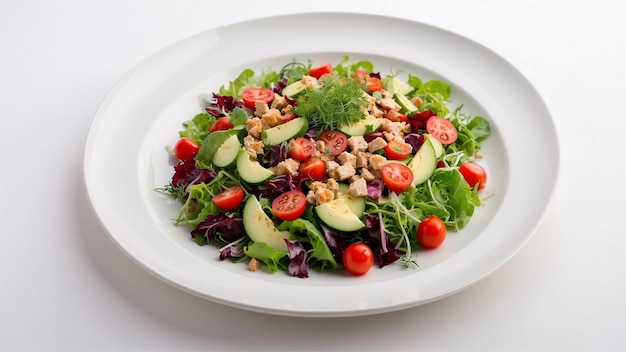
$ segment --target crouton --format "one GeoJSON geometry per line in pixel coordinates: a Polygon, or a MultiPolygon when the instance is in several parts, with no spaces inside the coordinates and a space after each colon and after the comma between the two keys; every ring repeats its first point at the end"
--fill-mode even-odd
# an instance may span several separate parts
{"type": "Polygon", "coordinates": [[[346,151],[343,151],[337,158],[337,159],[341,164],[345,164],[347,163],[351,164],[355,169],[356,167],[356,161],[357,157],[353,154],[350,153],[346,151]]]}
{"type": "Polygon", "coordinates": [[[351,183],[349,187],[349,194],[355,197],[363,196],[367,196],[368,192],[367,191],[367,184],[365,179],[361,178],[360,178],[354,182],[351,183]]]}
{"type": "Polygon", "coordinates": [[[381,137],[377,137],[372,141],[368,143],[368,150],[370,153],[383,149],[387,144],[387,142],[381,137]]]}
{"type": "Polygon", "coordinates": [[[269,128],[282,124],[282,117],[280,111],[277,109],[273,108],[268,110],[266,110],[268,111],[261,116],[264,127],[269,128]]]}
{"type": "Polygon", "coordinates": [[[258,140],[250,135],[249,135],[243,138],[244,145],[244,149],[251,153],[255,155],[262,154],[264,146],[263,142],[258,140]]]}
{"type": "Polygon", "coordinates": [[[315,192],[316,201],[316,205],[320,205],[332,201],[334,198],[334,192],[326,188],[322,188],[315,192]]]}
{"type": "Polygon", "coordinates": [[[300,163],[292,158],[289,158],[285,160],[280,162],[277,166],[275,172],[276,175],[286,175],[284,174],[294,175],[298,172],[300,163]]]}
{"type": "Polygon", "coordinates": [[[368,146],[368,144],[366,140],[365,140],[363,136],[353,136],[349,138],[348,139],[348,144],[353,154],[367,150],[368,146]]]}
{"type": "Polygon", "coordinates": [[[387,162],[386,158],[380,155],[371,155],[369,160],[370,168],[373,171],[377,171],[381,170],[383,165],[387,162]]]}
{"type": "Polygon", "coordinates": [[[268,104],[262,101],[256,101],[255,104],[255,108],[254,115],[258,117],[260,117],[264,114],[269,110],[268,104]]]}

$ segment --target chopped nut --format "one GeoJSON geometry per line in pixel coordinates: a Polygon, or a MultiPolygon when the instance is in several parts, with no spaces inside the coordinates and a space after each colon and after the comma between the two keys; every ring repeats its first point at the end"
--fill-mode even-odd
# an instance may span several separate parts
{"type": "Polygon", "coordinates": [[[254,272],[255,271],[257,270],[259,266],[259,262],[254,258],[251,258],[248,264],[248,266],[249,270],[254,272]]]}

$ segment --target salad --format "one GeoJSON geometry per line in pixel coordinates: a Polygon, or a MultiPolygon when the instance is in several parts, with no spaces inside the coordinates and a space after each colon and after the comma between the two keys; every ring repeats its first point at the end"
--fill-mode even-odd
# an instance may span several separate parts
{"type": "Polygon", "coordinates": [[[174,223],[189,226],[191,238],[199,245],[215,244],[220,259],[246,263],[251,270],[282,271],[299,278],[308,277],[310,269],[323,272],[343,270],[355,275],[366,274],[374,264],[382,268],[398,261],[404,268],[417,267],[416,253],[421,250],[432,250],[444,242],[448,231],[457,231],[467,225],[482,200],[480,194],[488,178],[479,163],[481,142],[491,134],[486,118],[465,113],[462,106],[449,108],[451,85],[440,80],[425,81],[409,73],[405,79],[397,73],[382,76],[368,60],[353,62],[346,55],[339,63],[315,65],[294,60],[277,71],[267,68],[258,73],[248,69],[214,93],[207,109],[182,124],[179,139],[171,150],[177,160],[170,183],[159,190],[179,201],[182,207],[174,223]]]}

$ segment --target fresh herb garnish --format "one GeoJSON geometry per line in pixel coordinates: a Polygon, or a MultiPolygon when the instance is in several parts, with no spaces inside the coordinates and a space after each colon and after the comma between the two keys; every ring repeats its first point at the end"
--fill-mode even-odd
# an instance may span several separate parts
{"type": "Polygon", "coordinates": [[[364,118],[365,116],[362,108],[367,102],[364,92],[360,86],[354,82],[341,80],[336,76],[332,76],[324,79],[321,87],[307,92],[302,96],[298,98],[295,111],[298,116],[303,116],[307,118],[310,126],[319,128],[323,130],[335,130],[339,126],[352,124],[364,118]]]}

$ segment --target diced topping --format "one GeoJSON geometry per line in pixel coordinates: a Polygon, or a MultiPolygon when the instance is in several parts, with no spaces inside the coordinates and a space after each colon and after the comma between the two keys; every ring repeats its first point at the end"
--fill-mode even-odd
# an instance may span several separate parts
{"type": "Polygon", "coordinates": [[[356,197],[363,196],[367,196],[368,192],[367,191],[367,184],[365,179],[361,178],[360,178],[350,184],[349,189],[349,194],[356,197]]]}
{"type": "Polygon", "coordinates": [[[368,144],[368,151],[371,153],[375,152],[384,148],[387,144],[387,142],[381,137],[377,137],[368,144]]]}

